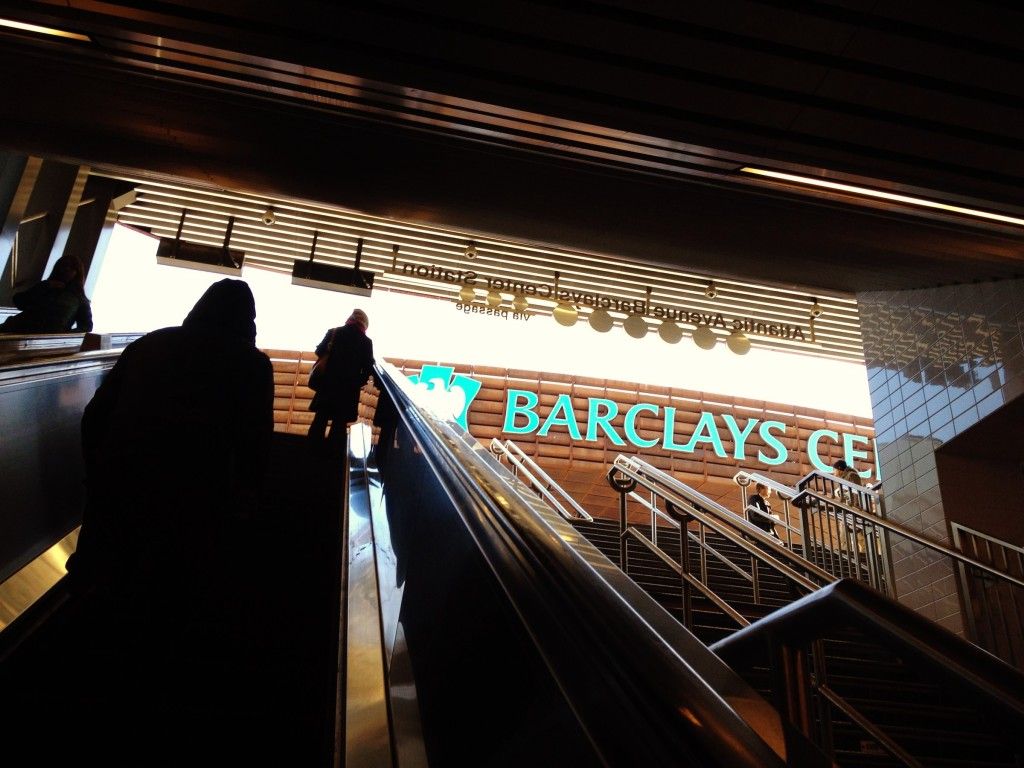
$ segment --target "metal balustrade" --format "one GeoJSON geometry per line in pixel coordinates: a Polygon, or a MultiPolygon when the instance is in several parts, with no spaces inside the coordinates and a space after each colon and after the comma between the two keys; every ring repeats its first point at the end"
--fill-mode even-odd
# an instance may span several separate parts
{"type": "Polygon", "coordinates": [[[970,641],[1021,669],[1024,660],[1024,549],[953,523],[953,549],[885,518],[879,493],[823,473],[813,472],[802,478],[794,489],[760,474],[742,471],[734,475],[746,506],[747,488],[755,482],[771,487],[783,501],[787,522],[793,523],[792,540],[800,546],[806,558],[837,579],[853,577],[896,599],[900,597],[899,582],[894,572],[892,552],[896,546],[909,546],[928,553],[937,561],[946,561],[959,577],[970,641]]]}
{"type": "Polygon", "coordinates": [[[502,441],[494,437],[490,444],[490,450],[499,460],[503,458],[508,462],[514,478],[521,480],[554,508],[561,516],[570,521],[577,520],[593,521],[593,517],[588,513],[555,481],[530,457],[511,441],[502,441]]]}
{"type": "MultiPolygon", "coordinates": [[[[971,640],[1020,669],[1024,667],[1024,590],[1019,583],[997,578],[964,562],[958,562],[957,576],[964,603],[965,615],[971,640]]],[[[954,522],[950,524],[953,543],[956,549],[1009,575],[1024,579],[1024,549],[954,522]]]]}
{"type": "Polygon", "coordinates": [[[813,591],[835,580],[831,574],[798,555],[777,539],[718,503],[693,490],[669,474],[637,458],[619,455],[608,474],[609,483],[620,493],[620,565],[628,574],[630,569],[628,541],[633,540],[649,550],[681,577],[684,623],[688,628],[693,626],[693,598],[697,592],[740,626],[747,626],[750,622],[730,601],[763,604],[761,581],[767,573],[778,574],[795,597],[813,591]],[[746,589],[730,589],[728,598],[716,586],[711,578],[710,562],[716,562],[746,583],[746,589]],[[669,555],[659,543],[658,521],[664,522],[677,531],[680,553],[678,560],[669,555]],[[731,558],[708,542],[711,533],[731,543],[743,553],[742,559],[731,558]],[[629,521],[631,508],[640,508],[647,517],[649,533],[629,521]]]}

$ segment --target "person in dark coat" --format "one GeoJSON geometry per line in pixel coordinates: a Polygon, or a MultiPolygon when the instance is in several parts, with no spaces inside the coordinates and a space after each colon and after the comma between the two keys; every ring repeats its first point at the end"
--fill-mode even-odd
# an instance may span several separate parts
{"type": "Polygon", "coordinates": [[[771,489],[758,482],[755,486],[755,493],[748,499],[748,520],[756,526],[778,538],[780,538],[775,528],[770,502],[771,489]],[[760,511],[760,513],[750,510],[751,506],[760,511]]]}
{"type": "Polygon", "coordinates": [[[85,409],[81,425],[86,474],[86,507],[77,550],[68,563],[69,575],[80,580],[125,585],[149,592],[164,587],[187,600],[190,590],[202,589],[232,532],[254,514],[273,431],[273,373],[269,358],[255,347],[255,302],[249,286],[241,280],[224,279],[210,286],[179,326],[152,331],[125,348],[85,409]]]}
{"type": "Polygon", "coordinates": [[[84,291],[84,269],[80,260],[72,255],[65,255],[58,260],[51,271],[49,278],[38,283],[30,289],[17,293],[13,297],[13,303],[22,312],[9,318],[0,325],[0,333],[23,334],[46,333],[62,333],[74,330],[85,333],[92,331],[93,325],[91,304],[84,291]]]}
{"type": "Polygon", "coordinates": [[[317,446],[324,445],[328,421],[332,424],[327,442],[333,453],[343,451],[347,432],[347,425],[357,419],[360,394],[362,388],[368,381],[374,362],[372,340],[367,336],[368,318],[363,310],[355,309],[343,326],[328,330],[323,339],[315,350],[318,357],[328,355],[323,381],[308,407],[315,414],[307,436],[317,446]]]}

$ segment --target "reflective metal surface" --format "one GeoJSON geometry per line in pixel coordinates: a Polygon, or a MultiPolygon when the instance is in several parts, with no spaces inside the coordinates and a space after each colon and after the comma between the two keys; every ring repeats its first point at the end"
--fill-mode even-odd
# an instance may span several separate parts
{"type": "Polygon", "coordinates": [[[59,581],[66,573],[66,560],[76,549],[79,529],[77,528],[23,568],[0,584],[0,632],[5,628],[59,581]]]}
{"type": "Polygon", "coordinates": [[[365,424],[358,422],[351,427],[349,437],[349,500],[347,520],[347,579],[344,645],[345,659],[344,670],[345,710],[344,765],[353,768],[375,768],[392,764],[391,744],[380,617],[380,607],[367,476],[364,462],[369,450],[370,434],[365,424]]]}
{"type": "Polygon", "coordinates": [[[54,545],[80,524],[84,497],[84,471],[80,438],[80,422],[83,411],[107,370],[113,366],[121,350],[107,350],[12,363],[0,368],[0,476],[3,482],[3,510],[0,516],[0,581],[5,580],[54,545]]]}
{"type": "MultiPolygon", "coordinates": [[[[547,505],[531,495],[521,496],[498,460],[461,428],[441,421],[413,405],[414,390],[397,374],[382,373],[381,380],[405,414],[397,437],[405,449],[421,456],[455,504],[457,513],[516,612],[545,663],[605,765],[782,765],[788,739],[775,711],[666,612],[547,505]]],[[[438,540],[426,514],[428,494],[424,476],[417,486],[422,508],[408,521],[416,523],[406,558],[409,569],[426,556],[425,546],[445,546],[450,560],[455,557],[455,539],[438,540]]],[[[412,605],[410,590],[420,586],[424,574],[407,572],[403,607],[412,605]]],[[[385,488],[395,480],[394,455],[385,463],[385,488]]],[[[454,596],[435,595],[437,609],[449,603],[454,596]]],[[[558,743],[545,741],[535,747],[553,749],[558,743]]],[[[553,708],[547,717],[560,717],[553,708]]],[[[435,619],[435,633],[443,630],[435,619]]],[[[564,729],[562,741],[573,731],[564,729]]]]}

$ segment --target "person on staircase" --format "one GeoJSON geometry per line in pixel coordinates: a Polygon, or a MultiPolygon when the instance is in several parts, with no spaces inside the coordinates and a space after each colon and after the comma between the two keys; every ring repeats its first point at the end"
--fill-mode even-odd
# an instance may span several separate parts
{"type": "Polygon", "coordinates": [[[755,492],[748,500],[747,515],[749,521],[763,530],[771,534],[777,539],[781,539],[775,527],[775,521],[779,519],[777,515],[772,514],[770,502],[771,489],[762,483],[756,483],[755,492]]]}

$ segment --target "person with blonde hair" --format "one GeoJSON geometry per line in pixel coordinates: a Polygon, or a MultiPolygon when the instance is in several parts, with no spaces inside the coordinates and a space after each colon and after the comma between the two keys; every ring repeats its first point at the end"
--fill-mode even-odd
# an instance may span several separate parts
{"type": "Polygon", "coordinates": [[[314,447],[327,446],[332,453],[339,454],[344,451],[348,424],[356,420],[361,389],[368,381],[374,362],[372,340],[367,336],[368,316],[362,309],[354,309],[343,326],[329,329],[316,349],[318,359],[310,376],[309,386],[316,391],[309,407],[314,416],[307,435],[314,447]],[[330,433],[326,433],[330,421],[330,433]]]}

